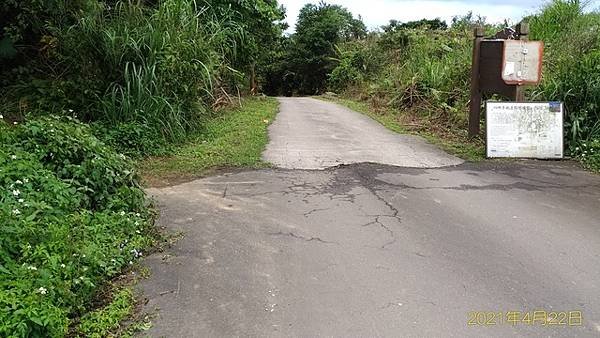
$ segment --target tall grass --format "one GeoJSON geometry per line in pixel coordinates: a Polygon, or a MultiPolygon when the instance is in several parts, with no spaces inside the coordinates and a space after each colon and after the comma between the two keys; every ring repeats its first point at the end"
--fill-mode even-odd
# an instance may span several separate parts
{"type": "Polygon", "coordinates": [[[238,92],[237,87],[243,80],[243,75],[233,68],[240,48],[245,44],[246,33],[237,13],[230,6],[212,7],[212,0],[111,1],[77,0],[85,4],[70,12],[69,24],[48,26],[45,38],[49,42],[41,47],[45,52],[31,62],[40,69],[20,81],[10,81],[0,94],[1,101],[20,104],[2,105],[6,116],[8,110],[16,111],[10,116],[16,116],[38,111],[43,114],[73,110],[81,120],[102,124],[101,130],[111,129],[110,139],[128,138],[129,133],[118,135],[119,130],[128,130],[135,124],[144,129],[144,134],[165,144],[183,140],[206,117],[228,92],[238,92]]]}
{"type": "Polygon", "coordinates": [[[347,87],[356,95],[369,100],[374,105],[391,107],[401,110],[409,110],[415,114],[432,118],[445,117],[448,123],[458,124],[466,121],[463,115],[457,113],[458,106],[465,105],[468,100],[470,52],[470,42],[467,31],[459,30],[432,30],[425,28],[403,29],[381,33],[375,38],[362,44],[348,44],[339,48],[342,68],[338,67],[330,77],[330,82],[336,85],[337,89],[344,89],[343,79],[349,77],[346,73],[361,81],[355,81],[347,87]],[[350,67],[345,59],[349,55],[355,60],[349,64],[355,67],[350,67]],[[372,60],[378,60],[379,65],[365,65],[372,60]],[[361,71],[367,68],[376,70],[369,73],[361,71]],[[361,75],[353,75],[357,71],[361,75]],[[384,55],[379,57],[373,55],[384,55]]]}
{"type": "MultiPolygon", "coordinates": [[[[228,58],[235,55],[235,49],[241,35],[236,26],[230,22],[221,22],[211,15],[205,2],[201,8],[194,0],[166,0],[160,2],[156,8],[147,7],[134,2],[118,2],[113,8],[103,7],[83,18],[78,26],[70,29],[70,41],[76,42],[79,50],[91,51],[108,85],[98,96],[96,110],[90,118],[97,118],[99,113],[103,120],[112,124],[135,121],[151,126],[159,136],[170,142],[181,140],[209,110],[216,88],[233,70],[228,66],[233,61],[228,58]]],[[[80,62],[88,60],[91,55],[81,55],[80,62]]],[[[70,54],[74,61],[78,61],[78,55],[70,54]]]]}
{"type": "Polygon", "coordinates": [[[546,42],[547,52],[543,80],[541,86],[533,91],[533,98],[543,100],[559,100],[564,102],[567,111],[566,122],[566,142],[572,153],[576,153],[575,149],[583,142],[588,142],[600,138],[600,14],[596,12],[585,12],[585,8],[580,1],[570,1],[562,0],[553,2],[545,7],[541,13],[530,18],[532,37],[542,39],[546,42]]]}

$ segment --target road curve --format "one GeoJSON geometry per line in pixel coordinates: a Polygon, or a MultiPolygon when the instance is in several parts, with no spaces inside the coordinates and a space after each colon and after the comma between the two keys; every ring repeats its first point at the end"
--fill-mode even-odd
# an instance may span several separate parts
{"type": "Polygon", "coordinates": [[[323,169],[343,164],[364,163],[375,163],[406,167],[439,167],[456,165],[462,163],[460,159],[445,153],[417,136],[399,134],[388,130],[380,124],[366,116],[336,104],[311,98],[280,98],[280,111],[276,119],[269,129],[270,142],[263,156],[264,160],[280,168],[293,169],[323,169]]]}

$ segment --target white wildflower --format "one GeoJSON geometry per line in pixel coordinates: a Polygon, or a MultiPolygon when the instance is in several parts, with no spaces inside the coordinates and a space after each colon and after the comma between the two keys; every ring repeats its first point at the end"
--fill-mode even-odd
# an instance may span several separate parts
{"type": "Polygon", "coordinates": [[[47,293],[47,289],[43,287],[39,287],[37,291],[41,294],[44,295],[47,293]]]}
{"type": "Polygon", "coordinates": [[[23,181],[25,183],[29,183],[29,179],[28,178],[24,178],[23,181]]]}
{"type": "Polygon", "coordinates": [[[18,159],[17,158],[17,156],[15,155],[11,155],[11,159],[14,160],[18,159]]]}
{"type": "Polygon", "coordinates": [[[31,265],[26,268],[29,270],[36,271],[37,269],[37,267],[31,265]]]}
{"type": "Polygon", "coordinates": [[[139,214],[141,213],[139,213],[134,214],[138,217],[142,216],[139,214]]]}
{"type": "Polygon", "coordinates": [[[126,212],[125,214],[125,211],[121,211],[120,214],[121,216],[125,216],[126,212]]]}
{"type": "Polygon", "coordinates": [[[17,209],[13,209],[12,212],[12,214],[16,216],[16,215],[20,215],[22,213],[17,209]]]}
{"type": "Polygon", "coordinates": [[[22,185],[24,183],[20,180],[16,180],[15,183],[16,184],[22,185]]]}
{"type": "Polygon", "coordinates": [[[66,265],[64,263],[59,266],[62,268],[66,268],[66,265]]]}
{"type": "Polygon", "coordinates": [[[12,123],[15,125],[17,125],[19,123],[15,121],[15,122],[12,123]]]}
{"type": "Polygon", "coordinates": [[[15,190],[13,190],[12,193],[14,196],[18,196],[20,195],[20,191],[17,189],[15,190]]]}
{"type": "Polygon", "coordinates": [[[3,115],[1,113],[0,115],[0,119],[3,119],[3,115]]]}
{"type": "Polygon", "coordinates": [[[19,199],[18,200],[19,203],[24,203],[24,199],[21,198],[19,199]]]}

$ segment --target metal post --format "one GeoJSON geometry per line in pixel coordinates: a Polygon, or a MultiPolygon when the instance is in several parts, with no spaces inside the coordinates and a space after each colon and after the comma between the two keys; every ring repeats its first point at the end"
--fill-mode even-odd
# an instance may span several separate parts
{"type": "MultiPolygon", "coordinates": [[[[529,41],[529,28],[528,23],[524,22],[518,24],[516,28],[517,34],[520,40],[525,42],[529,41]]],[[[518,102],[524,102],[526,101],[525,94],[525,89],[523,85],[517,85],[515,89],[515,101],[518,102]]]]}
{"type": "Polygon", "coordinates": [[[482,97],[480,89],[479,77],[480,71],[480,46],[484,36],[484,32],[482,27],[476,27],[474,30],[473,57],[472,61],[471,78],[470,104],[469,125],[469,136],[472,137],[478,136],[480,132],[480,127],[481,105],[482,97]]]}

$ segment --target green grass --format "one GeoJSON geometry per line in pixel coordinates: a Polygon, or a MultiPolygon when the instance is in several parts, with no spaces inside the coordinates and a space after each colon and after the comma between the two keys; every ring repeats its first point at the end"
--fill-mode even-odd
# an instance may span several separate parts
{"type": "Polygon", "coordinates": [[[164,186],[204,176],[215,169],[228,168],[248,167],[252,168],[267,167],[268,163],[261,161],[261,155],[268,141],[267,127],[273,120],[278,109],[278,102],[273,98],[248,98],[243,101],[241,107],[231,109],[214,118],[207,121],[203,127],[203,131],[175,151],[174,155],[159,157],[152,157],[141,162],[140,168],[147,184],[151,186],[164,186]]]}
{"type": "MultiPolygon", "coordinates": [[[[469,140],[466,136],[449,133],[441,133],[434,130],[427,129],[416,131],[412,130],[402,123],[401,119],[398,118],[399,113],[388,109],[381,112],[376,112],[370,108],[369,104],[350,99],[330,96],[321,96],[316,98],[339,104],[366,115],[380,123],[388,129],[398,133],[420,135],[429,142],[438,146],[447,152],[457,156],[465,160],[473,162],[481,161],[485,159],[485,148],[484,143],[480,140],[469,140]]],[[[423,121],[426,125],[428,121],[423,121]]]]}
{"type": "Polygon", "coordinates": [[[78,329],[80,335],[87,337],[105,337],[119,329],[122,322],[130,317],[134,310],[135,301],[135,297],[131,288],[125,288],[115,291],[112,301],[108,305],[97,310],[89,313],[82,317],[78,329]]]}

